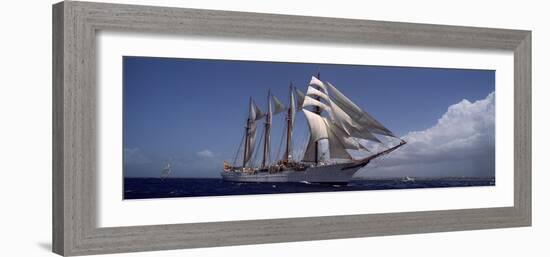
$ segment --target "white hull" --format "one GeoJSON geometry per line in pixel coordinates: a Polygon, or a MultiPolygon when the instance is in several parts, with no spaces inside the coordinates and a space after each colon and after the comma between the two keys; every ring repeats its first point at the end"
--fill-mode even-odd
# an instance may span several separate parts
{"type": "Polygon", "coordinates": [[[298,182],[321,183],[347,183],[351,180],[353,176],[362,166],[359,166],[342,170],[342,168],[351,165],[348,163],[344,163],[340,164],[324,165],[320,166],[310,167],[302,171],[288,170],[274,173],[264,172],[248,173],[242,172],[226,171],[220,173],[224,181],[245,182],[298,182]]]}

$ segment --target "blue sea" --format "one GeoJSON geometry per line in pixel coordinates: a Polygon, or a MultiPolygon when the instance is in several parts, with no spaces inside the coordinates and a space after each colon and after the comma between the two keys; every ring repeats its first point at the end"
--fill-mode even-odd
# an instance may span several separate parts
{"type": "Polygon", "coordinates": [[[390,179],[380,179],[354,180],[346,185],[335,185],[300,183],[248,183],[228,182],[220,179],[198,178],[167,178],[162,180],[158,178],[124,178],[124,199],[138,199],[161,198],[186,197],[213,196],[240,195],[272,194],[287,193],[324,192],[349,191],[370,190],[399,189],[428,188],[457,187],[482,186],[495,186],[495,178],[448,178],[404,180],[400,178],[390,179]]]}

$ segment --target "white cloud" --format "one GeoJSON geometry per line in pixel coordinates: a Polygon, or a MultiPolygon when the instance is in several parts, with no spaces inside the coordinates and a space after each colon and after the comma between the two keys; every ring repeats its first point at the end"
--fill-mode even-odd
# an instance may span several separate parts
{"type": "Polygon", "coordinates": [[[494,91],[484,99],[473,102],[465,100],[450,106],[447,111],[438,121],[436,125],[423,131],[410,132],[402,138],[408,141],[406,145],[396,151],[368,166],[362,171],[361,176],[372,176],[376,177],[383,176],[494,176],[495,109],[494,100],[495,102],[494,91]]]}
{"type": "Polygon", "coordinates": [[[197,155],[200,157],[205,158],[213,158],[215,155],[212,151],[208,150],[203,150],[198,152],[197,151],[197,155]]]}

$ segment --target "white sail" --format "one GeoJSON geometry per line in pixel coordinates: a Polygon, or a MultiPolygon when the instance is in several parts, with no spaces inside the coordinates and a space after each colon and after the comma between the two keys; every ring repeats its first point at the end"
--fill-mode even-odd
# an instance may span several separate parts
{"type": "Polygon", "coordinates": [[[294,88],[296,94],[297,100],[298,110],[301,110],[303,108],[303,104],[305,99],[305,95],[302,91],[297,88],[294,88]]]}
{"type": "Polygon", "coordinates": [[[268,95],[268,100],[266,118],[265,122],[264,135],[264,145],[263,152],[262,167],[266,167],[268,164],[270,160],[270,149],[271,137],[270,133],[271,129],[273,110],[272,109],[272,102],[273,96],[269,90],[268,95]]]}
{"type": "MultiPolygon", "coordinates": [[[[339,141],[339,142],[342,146],[344,149],[355,150],[364,150],[364,147],[360,144],[358,140],[350,136],[348,136],[346,132],[338,126],[333,124],[329,120],[325,120],[328,129],[335,137],[334,139],[339,141]]],[[[329,141],[330,139],[330,133],[329,135],[329,141]]]]}
{"type": "Polygon", "coordinates": [[[275,115],[282,112],[286,110],[286,107],[282,103],[276,96],[272,95],[271,94],[274,107],[273,115],[275,115]]]}
{"type": "Polygon", "coordinates": [[[290,111],[291,127],[295,126],[294,125],[294,122],[295,118],[296,108],[294,92],[291,87],[290,94],[290,100],[289,107],[290,111]]]}
{"type": "Polygon", "coordinates": [[[272,120],[273,111],[272,110],[272,104],[271,102],[272,96],[270,92],[268,92],[268,98],[267,111],[265,115],[266,115],[266,123],[271,124],[272,120]]]}
{"type": "Polygon", "coordinates": [[[331,116],[333,123],[334,123],[344,130],[348,135],[351,135],[350,131],[352,128],[357,126],[357,124],[353,122],[352,118],[345,112],[336,104],[331,100],[329,101],[332,114],[331,116]]]}
{"type": "Polygon", "coordinates": [[[310,141],[316,142],[317,140],[328,138],[327,129],[326,125],[325,124],[324,118],[317,114],[312,112],[305,109],[303,109],[309,128],[310,132],[310,141]]]}
{"type": "Polygon", "coordinates": [[[310,131],[308,144],[304,153],[302,160],[310,162],[318,161],[316,154],[320,154],[319,147],[317,141],[324,139],[328,139],[328,134],[326,124],[323,117],[317,114],[312,112],[305,109],[302,109],[307,121],[309,127],[309,131],[310,131]]]}
{"type": "Polygon", "coordinates": [[[326,93],[327,93],[327,90],[325,84],[320,80],[317,77],[313,76],[312,77],[309,84],[311,86],[313,86],[321,90],[326,93]]]}
{"type": "Polygon", "coordinates": [[[315,149],[316,146],[317,148],[317,144],[313,141],[312,142],[311,137],[307,145],[302,158],[302,161],[307,162],[314,162],[318,159],[315,158],[315,154],[318,152],[315,149]]]}
{"type": "Polygon", "coordinates": [[[347,135],[352,137],[364,139],[380,143],[381,141],[377,138],[366,128],[357,123],[345,112],[336,104],[332,100],[330,105],[332,113],[332,120],[333,124],[337,126],[343,130],[347,135]]]}
{"type": "Polygon", "coordinates": [[[263,112],[253,100],[251,100],[250,113],[249,113],[251,121],[256,121],[261,119],[265,117],[266,115],[267,114],[263,112]]]}
{"type": "Polygon", "coordinates": [[[251,110],[249,113],[249,115],[254,115],[254,118],[249,119],[255,121],[260,119],[264,117],[265,115],[260,108],[253,100],[251,105],[251,107],[250,105],[251,110]]]}
{"type": "Polygon", "coordinates": [[[350,143],[349,138],[350,137],[346,137],[336,126],[331,126],[329,121],[325,118],[325,124],[327,128],[328,139],[329,147],[329,152],[330,158],[335,159],[353,159],[351,155],[345,149],[353,149],[358,147],[350,143]]]}
{"type": "Polygon", "coordinates": [[[334,103],[340,107],[344,112],[350,116],[354,122],[360,125],[364,129],[368,129],[370,132],[383,135],[395,137],[393,133],[376,120],[369,114],[360,108],[348,98],[332,85],[332,84],[328,82],[324,85],[329,89],[331,97],[334,103]]]}
{"type": "Polygon", "coordinates": [[[244,162],[243,166],[246,166],[250,160],[253,154],[254,150],[256,134],[256,125],[255,121],[260,119],[266,115],[259,109],[259,108],[251,98],[249,108],[249,115],[248,120],[246,125],[247,127],[247,135],[248,140],[245,142],[246,146],[245,146],[247,150],[244,157],[244,162]]]}
{"type": "Polygon", "coordinates": [[[367,128],[374,133],[381,135],[383,135],[398,138],[390,130],[385,127],[375,119],[371,115],[366,112],[363,112],[363,115],[359,118],[358,118],[357,122],[367,128]]]}
{"type": "Polygon", "coordinates": [[[256,125],[254,122],[250,122],[249,128],[248,131],[248,135],[249,139],[247,145],[248,143],[248,149],[247,154],[245,158],[245,165],[243,166],[246,166],[250,160],[253,154],[255,146],[256,130],[256,125]]]}
{"type": "Polygon", "coordinates": [[[293,130],[295,118],[295,103],[294,90],[291,82],[291,84],[289,88],[289,99],[288,110],[286,119],[287,123],[286,138],[286,147],[285,151],[284,160],[288,160],[292,159],[292,140],[293,130]]]}
{"type": "Polygon", "coordinates": [[[322,110],[320,111],[327,111],[330,115],[331,110],[330,107],[323,103],[311,97],[306,95],[302,106],[304,107],[311,106],[318,107],[322,110]]]}
{"type": "Polygon", "coordinates": [[[319,90],[311,86],[309,86],[307,90],[306,95],[311,97],[314,98],[323,99],[326,101],[331,101],[326,93],[319,90]]]}
{"type": "Polygon", "coordinates": [[[352,156],[345,149],[361,150],[360,146],[349,137],[345,133],[342,129],[335,126],[326,118],[307,110],[303,109],[310,131],[310,136],[307,148],[304,154],[303,161],[316,161],[315,154],[317,153],[323,155],[320,149],[314,149],[319,146],[315,143],[323,139],[328,139],[328,149],[330,158],[343,159],[352,159],[352,156]]]}
{"type": "Polygon", "coordinates": [[[360,128],[358,129],[354,127],[348,130],[351,137],[369,140],[374,142],[381,143],[381,141],[373,134],[367,129],[360,128]]]}

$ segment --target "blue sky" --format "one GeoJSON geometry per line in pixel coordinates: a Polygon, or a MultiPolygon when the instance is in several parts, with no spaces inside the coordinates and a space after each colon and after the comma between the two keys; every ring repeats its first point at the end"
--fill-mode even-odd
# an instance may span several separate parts
{"type": "MultiPolygon", "coordinates": [[[[494,71],[478,70],[343,65],[207,60],[138,57],[123,57],[124,67],[124,126],[125,176],[158,176],[167,159],[173,163],[173,175],[184,177],[217,177],[223,160],[232,161],[242,137],[244,122],[247,116],[248,98],[252,97],[264,110],[268,89],[283,102],[287,104],[289,82],[304,92],[311,76],[320,71],[322,80],[329,81],[358,105],[375,117],[398,135],[405,136],[414,131],[425,131],[435,126],[448,111],[449,107],[466,100],[470,103],[487,98],[494,90],[495,77],[494,71]]],[[[272,142],[272,152],[276,154],[282,134],[283,114],[274,118],[272,142]]],[[[306,130],[303,115],[299,113],[294,142],[299,144],[306,130]]]]}

